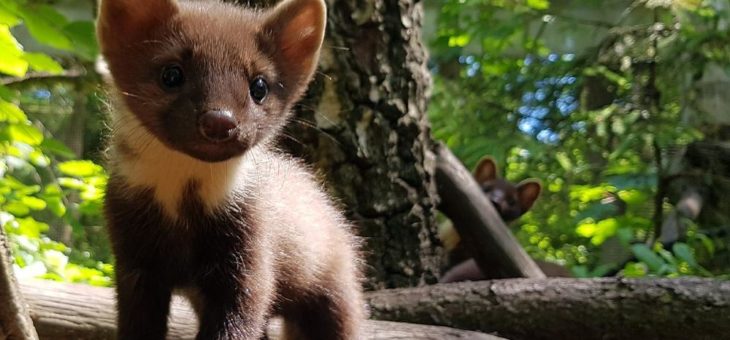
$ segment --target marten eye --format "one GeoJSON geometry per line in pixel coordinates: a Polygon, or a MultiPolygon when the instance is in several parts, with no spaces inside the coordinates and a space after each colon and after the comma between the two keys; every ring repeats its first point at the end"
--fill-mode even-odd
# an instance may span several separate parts
{"type": "Polygon", "coordinates": [[[251,97],[257,104],[261,104],[265,98],[268,93],[268,86],[265,80],[261,77],[256,77],[251,83],[249,88],[251,97]]]}
{"type": "Polygon", "coordinates": [[[183,71],[181,66],[176,64],[172,64],[164,67],[162,71],[161,77],[161,81],[164,86],[168,88],[175,88],[180,86],[184,83],[185,79],[183,71]]]}

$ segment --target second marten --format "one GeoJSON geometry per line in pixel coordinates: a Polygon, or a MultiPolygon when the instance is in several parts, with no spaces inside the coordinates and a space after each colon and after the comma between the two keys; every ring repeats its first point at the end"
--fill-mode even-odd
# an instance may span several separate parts
{"type": "Polygon", "coordinates": [[[357,339],[364,312],[357,241],[348,223],[303,164],[276,151],[271,145],[290,116],[290,109],[305,91],[316,68],[325,30],[326,10],[323,0],[285,0],[270,10],[252,10],[218,2],[179,2],[171,0],[102,0],[97,28],[101,49],[111,72],[113,102],[109,156],[109,180],[104,207],[115,257],[119,339],[164,339],[172,291],[180,291],[190,298],[200,321],[197,339],[261,339],[269,315],[278,314],[284,317],[287,339],[357,339]]]}
{"type": "MultiPolygon", "coordinates": [[[[478,164],[474,172],[474,178],[481,188],[483,193],[491,202],[502,219],[507,223],[514,221],[525,213],[531,208],[541,192],[541,184],[536,180],[530,179],[514,184],[498,176],[498,169],[495,161],[489,157],[484,157],[478,164]]],[[[449,253],[450,268],[444,274],[439,281],[443,283],[463,281],[473,281],[485,279],[489,276],[482,272],[475,261],[464,246],[460,244],[460,237],[453,225],[449,223],[445,223],[440,227],[439,236],[449,253]]],[[[542,261],[536,261],[547,276],[565,276],[569,275],[568,271],[559,265],[542,261]]]]}

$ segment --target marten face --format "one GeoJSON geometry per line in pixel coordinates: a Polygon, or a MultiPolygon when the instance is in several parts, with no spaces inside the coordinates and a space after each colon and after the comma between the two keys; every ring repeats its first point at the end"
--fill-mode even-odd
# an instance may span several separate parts
{"type": "Polygon", "coordinates": [[[483,192],[492,203],[502,219],[506,222],[510,222],[518,218],[529,210],[539,195],[542,186],[537,182],[533,180],[526,180],[516,185],[499,177],[496,164],[491,158],[483,158],[478,165],[474,175],[483,192]]]}
{"type": "Polygon", "coordinates": [[[253,146],[275,135],[286,122],[291,107],[305,89],[314,70],[324,31],[324,20],[303,9],[298,9],[303,15],[246,11],[234,6],[204,3],[177,3],[173,1],[154,1],[150,7],[125,9],[128,15],[105,16],[103,10],[100,16],[99,32],[102,49],[115,83],[127,107],[147,130],[166,146],[204,161],[217,162],[241,155],[253,146]]]}

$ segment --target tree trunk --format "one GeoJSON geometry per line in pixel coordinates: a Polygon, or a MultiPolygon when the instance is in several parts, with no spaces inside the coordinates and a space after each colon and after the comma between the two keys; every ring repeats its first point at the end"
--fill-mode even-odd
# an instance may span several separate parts
{"type": "MultiPolygon", "coordinates": [[[[37,325],[41,339],[58,340],[96,340],[115,339],[116,319],[114,304],[114,293],[112,289],[52,282],[48,281],[28,281],[22,283],[22,289],[28,300],[32,316],[37,325]]],[[[368,321],[364,326],[365,340],[407,339],[420,340],[496,340],[501,339],[486,334],[443,327],[418,325],[383,321],[368,321]]],[[[171,307],[168,336],[169,339],[194,339],[198,328],[198,322],[190,306],[182,298],[175,298],[171,307]]],[[[276,319],[269,325],[268,334],[271,339],[278,339],[280,332],[280,320],[276,319]]]]}
{"type": "Polygon", "coordinates": [[[0,228],[0,339],[17,340],[23,340],[38,339],[38,338],[24,301],[19,289],[13,273],[12,260],[12,256],[10,252],[9,244],[1,226],[0,228]]]}
{"type": "Polygon", "coordinates": [[[426,111],[430,80],[426,64],[426,56],[420,37],[423,9],[420,0],[385,1],[381,0],[367,1],[328,1],[328,28],[318,74],[307,96],[297,107],[297,116],[286,130],[285,147],[315,166],[324,176],[332,193],[347,207],[349,216],[358,226],[360,235],[364,237],[368,274],[367,287],[372,289],[410,286],[436,282],[442,257],[437,237],[434,210],[437,201],[434,180],[434,170],[426,111]]]}
{"type": "Polygon", "coordinates": [[[488,332],[514,339],[724,339],[730,334],[730,281],[691,278],[673,279],[613,279],[518,279],[444,284],[425,287],[387,290],[369,293],[368,297],[373,319],[422,323],[488,332]]]}

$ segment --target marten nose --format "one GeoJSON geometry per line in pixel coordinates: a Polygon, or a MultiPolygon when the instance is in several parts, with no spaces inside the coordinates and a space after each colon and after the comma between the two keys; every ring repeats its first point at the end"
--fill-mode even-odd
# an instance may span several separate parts
{"type": "Polygon", "coordinates": [[[234,137],[237,130],[237,123],[231,112],[227,110],[212,110],[206,112],[199,117],[199,129],[202,135],[207,139],[214,142],[223,142],[229,140],[234,137]]]}

